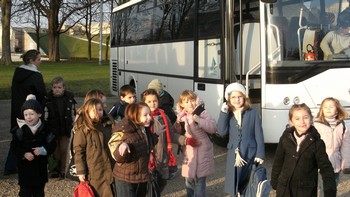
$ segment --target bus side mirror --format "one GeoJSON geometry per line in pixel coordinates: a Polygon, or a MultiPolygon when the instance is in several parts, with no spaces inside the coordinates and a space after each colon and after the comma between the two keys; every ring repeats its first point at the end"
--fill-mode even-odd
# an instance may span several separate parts
{"type": "Polygon", "coordinates": [[[276,3],[277,0],[260,0],[264,3],[276,3]]]}

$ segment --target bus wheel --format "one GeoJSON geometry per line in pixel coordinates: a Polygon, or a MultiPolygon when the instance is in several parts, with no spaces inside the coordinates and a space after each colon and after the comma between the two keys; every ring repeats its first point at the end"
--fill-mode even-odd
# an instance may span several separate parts
{"type": "Polygon", "coordinates": [[[227,135],[223,137],[222,137],[217,134],[213,134],[208,136],[210,137],[210,138],[212,142],[219,146],[224,147],[226,147],[229,140],[229,136],[227,135]]]}

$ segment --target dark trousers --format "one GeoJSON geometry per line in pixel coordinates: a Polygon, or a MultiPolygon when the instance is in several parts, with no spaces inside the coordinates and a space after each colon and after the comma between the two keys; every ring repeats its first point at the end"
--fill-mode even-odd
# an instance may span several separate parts
{"type": "Polygon", "coordinates": [[[5,171],[7,171],[16,172],[17,170],[17,159],[14,153],[10,147],[9,149],[5,165],[5,171]]]}
{"type": "Polygon", "coordinates": [[[20,197],[44,197],[45,195],[44,191],[45,185],[46,184],[42,184],[44,185],[36,186],[20,185],[20,189],[19,194],[20,197]]]}
{"type": "Polygon", "coordinates": [[[116,186],[117,196],[120,197],[145,197],[147,194],[147,182],[143,183],[129,183],[122,181],[116,179],[115,182],[116,182],[116,186]]]}

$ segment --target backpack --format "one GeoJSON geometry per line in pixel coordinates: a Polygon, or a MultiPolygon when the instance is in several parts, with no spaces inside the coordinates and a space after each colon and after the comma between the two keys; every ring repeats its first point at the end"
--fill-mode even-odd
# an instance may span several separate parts
{"type": "Polygon", "coordinates": [[[271,185],[269,180],[267,180],[266,172],[266,168],[260,165],[256,165],[254,163],[251,172],[249,181],[246,187],[242,193],[241,196],[252,197],[268,197],[271,189],[271,185]]]}
{"type": "Polygon", "coordinates": [[[111,155],[115,161],[114,153],[118,146],[121,142],[121,140],[124,135],[124,133],[120,131],[118,132],[113,132],[109,141],[108,140],[108,145],[111,155]]]}

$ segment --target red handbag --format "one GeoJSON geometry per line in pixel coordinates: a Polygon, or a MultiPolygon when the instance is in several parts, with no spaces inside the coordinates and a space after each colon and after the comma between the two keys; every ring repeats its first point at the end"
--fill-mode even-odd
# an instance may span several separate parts
{"type": "Polygon", "coordinates": [[[88,182],[81,182],[75,187],[74,192],[74,197],[95,197],[94,193],[93,192],[91,187],[88,182]]]}

